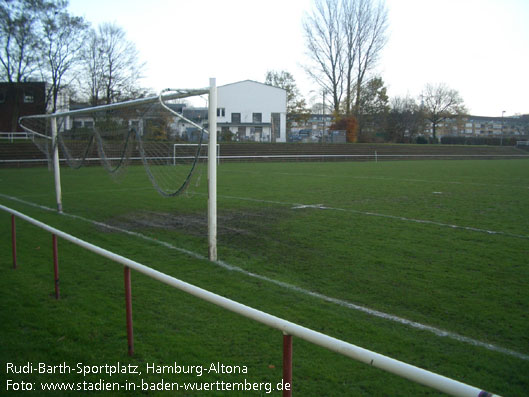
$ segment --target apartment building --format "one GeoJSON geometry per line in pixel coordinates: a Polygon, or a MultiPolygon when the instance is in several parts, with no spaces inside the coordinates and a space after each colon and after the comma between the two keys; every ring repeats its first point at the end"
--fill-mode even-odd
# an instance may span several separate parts
{"type": "MultiPolygon", "coordinates": [[[[437,125],[436,134],[438,138],[445,136],[489,137],[499,137],[524,136],[529,135],[529,115],[514,116],[508,117],[491,117],[468,115],[446,119],[437,125]]],[[[431,123],[427,123],[425,130],[425,135],[432,136],[432,128],[431,123]]]]}

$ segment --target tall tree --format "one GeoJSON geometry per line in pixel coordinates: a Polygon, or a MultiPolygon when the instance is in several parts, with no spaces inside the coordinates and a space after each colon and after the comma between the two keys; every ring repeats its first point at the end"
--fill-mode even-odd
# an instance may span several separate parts
{"type": "Polygon", "coordinates": [[[345,96],[342,112],[348,115],[353,114],[358,118],[361,105],[361,91],[365,87],[364,83],[375,66],[381,51],[386,43],[387,39],[386,33],[388,24],[386,7],[383,0],[315,0],[315,7],[311,14],[305,18],[303,26],[306,40],[308,54],[313,64],[305,68],[308,73],[323,89],[332,94],[335,112],[339,113],[342,96],[345,96]]]}
{"type": "Polygon", "coordinates": [[[358,121],[358,134],[361,139],[365,138],[366,131],[374,134],[379,133],[385,130],[385,125],[389,108],[388,104],[389,100],[387,93],[387,89],[382,78],[377,76],[364,83],[364,86],[360,92],[360,97],[356,100],[358,109],[356,117],[358,121]]]}
{"type": "Polygon", "coordinates": [[[49,105],[49,109],[54,113],[57,109],[57,105],[59,92],[64,88],[73,80],[75,68],[80,62],[81,58],[81,54],[85,41],[88,24],[80,17],[71,16],[66,9],[66,2],[62,2],[59,9],[49,10],[44,14],[42,21],[43,34],[42,35],[42,46],[44,65],[43,63],[42,74],[44,78],[49,84],[47,92],[47,101],[49,105]]]}
{"type": "Polygon", "coordinates": [[[431,122],[434,142],[437,140],[436,131],[438,124],[447,118],[466,113],[466,109],[462,99],[457,91],[448,87],[447,85],[442,83],[437,85],[429,84],[426,85],[420,97],[421,99],[421,107],[427,120],[431,122]]]}
{"type": "Polygon", "coordinates": [[[39,30],[40,26],[39,24],[41,13],[46,9],[50,7],[52,3],[41,0],[0,0],[0,75],[3,80],[9,82],[16,83],[25,81],[38,71],[39,65],[39,30]]]}
{"type": "Polygon", "coordinates": [[[390,110],[388,114],[387,136],[390,141],[400,143],[404,143],[410,140],[415,136],[424,131],[424,117],[419,105],[417,103],[414,98],[408,97],[395,97],[390,100],[390,110]]]}
{"type": "Polygon", "coordinates": [[[311,117],[305,100],[300,93],[294,78],[292,74],[286,71],[268,71],[265,78],[265,84],[266,84],[281,88],[286,90],[287,102],[287,134],[291,130],[293,122],[302,122],[307,120],[311,117]]]}
{"type": "Polygon", "coordinates": [[[286,90],[287,98],[287,112],[290,116],[307,113],[307,106],[305,100],[300,93],[295,80],[292,74],[286,71],[268,71],[265,78],[265,84],[266,84],[281,88],[286,90]]]}
{"type": "Polygon", "coordinates": [[[138,85],[145,64],[139,61],[139,54],[133,42],[127,40],[125,31],[115,24],[103,23],[96,30],[92,29],[88,35],[82,55],[82,70],[79,82],[81,89],[88,97],[90,104],[94,106],[104,103],[108,104],[118,101],[137,98],[146,94],[138,85]]]}
{"type": "Polygon", "coordinates": [[[137,94],[137,85],[138,81],[141,77],[141,71],[145,63],[140,63],[138,52],[134,44],[126,39],[125,31],[120,27],[114,24],[104,23],[99,27],[100,49],[103,62],[102,69],[102,76],[103,96],[107,104],[120,100],[129,99],[137,94]]]}
{"type": "Polygon", "coordinates": [[[88,101],[91,106],[97,106],[103,91],[104,61],[103,48],[100,37],[94,29],[90,29],[88,33],[86,43],[82,52],[82,72],[81,90],[85,92],[88,97],[88,101]]]}
{"type": "Polygon", "coordinates": [[[308,66],[304,69],[320,87],[331,95],[335,113],[339,112],[340,104],[343,94],[344,67],[343,62],[344,51],[343,28],[341,20],[341,9],[339,0],[315,0],[315,7],[311,14],[306,17],[303,23],[303,27],[306,41],[308,56],[316,67],[308,66]]]}

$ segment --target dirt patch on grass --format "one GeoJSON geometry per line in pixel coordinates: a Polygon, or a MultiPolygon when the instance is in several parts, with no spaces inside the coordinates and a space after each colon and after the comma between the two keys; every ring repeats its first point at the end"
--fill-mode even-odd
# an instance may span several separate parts
{"type": "MultiPolygon", "coordinates": [[[[118,217],[105,221],[106,224],[128,230],[141,232],[143,230],[153,229],[172,230],[196,236],[208,236],[208,225],[207,214],[170,213],[151,211],[140,211],[122,215],[118,217]]],[[[287,211],[283,209],[271,209],[267,208],[254,211],[224,211],[219,213],[217,217],[217,231],[218,235],[223,237],[244,236],[262,236],[266,229],[287,216],[287,211]]],[[[102,230],[107,232],[110,230],[102,227],[102,230]]]]}

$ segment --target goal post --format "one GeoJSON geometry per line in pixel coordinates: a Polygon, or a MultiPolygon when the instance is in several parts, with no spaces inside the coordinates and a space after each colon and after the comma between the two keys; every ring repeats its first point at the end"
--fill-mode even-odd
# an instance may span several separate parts
{"type": "Polygon", "coordinates": [[[57,209],[59,213],[63,213],[62,202],[62,194],[60,178],[60,167],[58,143],[57,118],[53,117],[55,118],[51,118],[51,136],[53,152],[53,167],[55,187],[56,199],[57,209]]]}
{"type": "Polygon", "coordinates": [[[216,203],[216,167],[218,159],[217,150],[217,95],[216,80],[212,78],[208,87],[197,89],[164,89],[157,95],[128,101],[47,114],[24,116],[19,119],[19,125],[32,137],[34,142],[47,157],[49,168],[53,168],[57,209],[59,213],[63,211],[60,165],[64,161],[71,167],[76,169],[99,160],[111,176],[116,177],[123,175],[122,170],[129,164],[143,165],[146,173],[154,188],[165,197],[177,196],[187,190],[198,166],[202,142],[206,146],[205,135],[209,135],[208,160],[208,237],[210,258],[215,261],[217,252],[216,241],[217,218],[216,203]],[[198,131],[198,138],[194,144],[195,153],[186,160],[185,166],[173,167],[177,160],[175,143],[181,143],[184,139],[180,127],[190,125],[198,131]],[[208,119],[193,120],[185,117],[182,110],[185,105],[181,102],[188,97],[208,96],[208,119]]]}
{"type": "Polygon", "coordinates": [[[217,90],[215,78],[210,78],[209,105],[209,117],[208,170],[208,233],[209,261],[217,261],[217,158],[216,154],[217,138],[217,90]]]}

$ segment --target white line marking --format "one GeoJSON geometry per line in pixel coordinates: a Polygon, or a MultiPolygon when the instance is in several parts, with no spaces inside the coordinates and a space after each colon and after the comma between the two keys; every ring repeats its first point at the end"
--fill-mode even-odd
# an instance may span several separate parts
{"type": "MultiPolygon", "coordinates": [[[[250,198],[231,196],[218,195],[217,197],[247,201],[258,202],[290,206],[294,209],[311,208],[348,212],[369,216],[373,216],[410,222],[414,223],[425,224],[464,230],[489,234],[495,235],[499,235],[524,239],[529,239],[529,235],[523,235],[506,232],[483,229],[472,227],[449,224],[434,221],[417,219],[385,214],[375,213],[376,212],[363,211],[333,207],[328,207],[321,204],[313,204],[291,203],[265,200],[250,198]]],[[[203,195],[203,193],[194,193],[192,194],[203,195]]]]}
{"type": "MultiPolygon", "coordinates": [[[[309,177],[332,178],[360,179],[369,180],[385,180],[394,181],[415,182],[435,184],[444,184],[467,185],[482,186],[486,187],[490,186],[507,188],[529,189],[529,186],[521,185],[512,185],[504,184],[486,183],[463,181],[428,180],[408,178],[393,178],[377,176],[354,176],[346,174],[335,174],[331,175],[327,174],[315,174],[299,173],[277,172],[268,172],[265,174],[269,176],[273,174],[291,176],[305,176],[309,177]]],[[[230,172],[237,173],[241,173],[262,174],[262,172],[257,171],[235,170],[230,170],[230,172]]],[[[469,179],[473,177],[465,177],[469,179]]]]}
{"type": "MultiPolygon", "coordinates": [[[[228,270],[238,272],[247,276],[261,280],[281,287],[296,292],[347,308],[362,312],[369,315],[402,324],[410,327],[429,332],[440,337],[444,337],[514,357],[527,361],[529,361],[529,355],[464,336],[438,328],[423,324],[403,318],[342,300],[334,298],[315,292],[284,282],[251,272],[245,270],[241,268],[227,263],[223,261],[217,260],[218,261],[209,262],[228,270]]],[[[118,231],[168,248],[190,256],[196,259],[209,261],[207,257],[189,250],[177,247],[169,243],[152,238],[139,233],[85,218],[80,216],[63,212],[62,215],[89,223],[112,230],[118,231]]],[[[56,212],[54,209],[0,193],[1,197],[52,212],[56,212]]]]}

